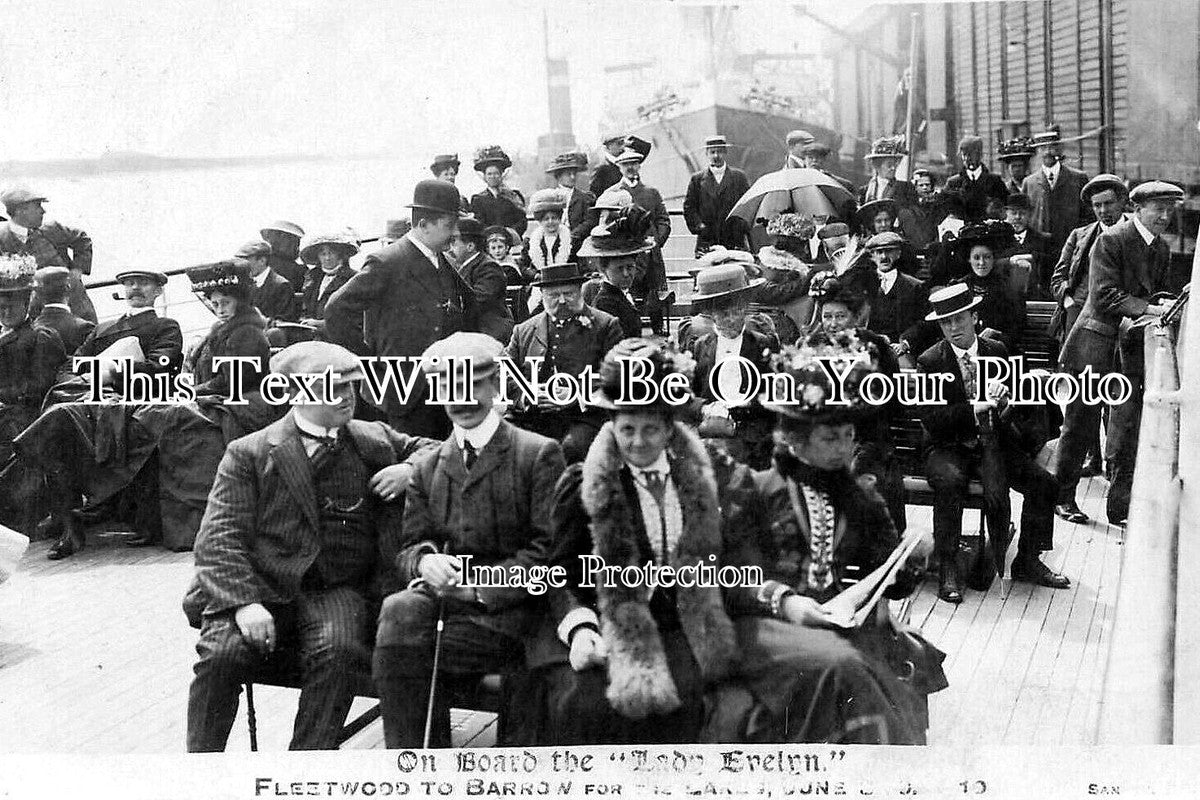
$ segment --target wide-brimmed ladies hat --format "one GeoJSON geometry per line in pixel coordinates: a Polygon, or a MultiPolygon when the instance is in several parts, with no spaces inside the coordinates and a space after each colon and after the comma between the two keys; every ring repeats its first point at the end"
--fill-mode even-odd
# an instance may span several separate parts
{"type": "Polygon", "coordinates": [[[961,312],[969,310],[979,305],[982,301],[982,297],[975,295],[966,283],[956,283],[932,292],[929,299],[932,310],[925,317],[925,321],[935,321],[947,318],[961,312]]]}
{"type": "Polygon", "coordinates": [[[327,245],[332,247],[343,255],[344,260],[348,260],[359,252],[359,246],[356,238],[348,230],[344,232],[316,234],[306,237],[302,244],[300,251],[300,257],[303,262],[312,265],[319,264],[317,255],[321,246],[327,245]]]}
{"type": "Polygon", "coordinates": [[[765,229],[768,236],[807,240],[811,239],[816,231],[816,225],[811,215],[786,212],[778,215],[768,220],[765,229]]]}
{"type": "Polygon", "coordinates": [[[879,137],[872,143],[871,150],[864,156],[867,161],[889,158],[899,159],[908,154],[903,135],[879,137]]]}
{"type": "Polygon", "coordinates": [[[220,290],[247,292],[252,284],[247,264],[232,259],[188,268],[186,274],[192,285],[192,291],[202,294],[220,290]]]}
{"type": "Polygon", "coordinates": [[[960,254],[968,253],[973,246],[980,245],[986,245],[995,252],[1006,249],[1015,243],[1015,230],[1008,222],[994,220],[987,222],[966,224],[962,227],[951,245],[953,252],[960,254]]]}
{"type": "Polygon", "coordinates": [[[562,171],[581,171],[587,169],[587,158],[585,154],[574,152],[560,153],[555,157],[546,169],[545,172],[549,174],[555,174],[562,171]]]}
{"type": "Polygon", "coordinates": [[[763,408],[783,416],[816,424],[839,425],[858,421],[877,410],[865,401],[861,389],[863,380],[874,372],[872,347],[860,340],[853,331],[828,332],[820,330],[807,335],[796,346],[786,346],[772,358],[773,372],[790,377],[790,387],[780,392],[782,381],[775,381],[773,395],[764,393],[759,399],[763,408]],[[829,376],[825,364],[844,377],[840,398],[829,376]]]}
{"type": "Polygon", "coordinates": [[[8,294],[19,293],[27,293],[32,291],[34,282],[34,275],[37,270],[36,260],[33,256],[0,254],[0,293],[8,294]]]}
{"type": "Polygon", "coordinates": [[[1001,142],[997,150],[997,159],[1001,161],[1011,161],[1028,160],[1034,155],[1034,151],[1031,138],[1026,137],[1017,137],[1001,142]]]}
{"type": "MultiPolygon", "coordinates": [[[[615,345],[603,358],[598,373],[598,385],[587,401],[589,405],[615,412],[621,411],[676,414],[687,410],[689,404],[673,405],[665,400],[661,391],[657,392],[654,401],[649,403],[634,402],[640,398],[622,396],[622,362],[638,358],[647,360],[651,367],[651,374],[645,378],[655,386],[661,388],[668,376],[678,374],[686,376],[689,387],[695,367],[695,361],[688,353],[677,350],[670,344],[663,344],[643,338],[628,338],[615,345]]],[[[690,400],[690,391],[684,391],[685,396],[690,400]]]]}
{"type": "Polygon", "coordinates": [[[520,243],[520,236],[515,234],[513,230],[504,226],[498,225],[493,225],[484,229],[483,236],[485,242],[489,241],[494,237],[502,237],[507,243],[509,247],[513,247],[520,243]]]}
{"type": "Polygon", "coordinates": [[[531,196],[529,204],[529,212],[535,218],[545,212],[562,212],[566,206],[566,199],[563,193],[555,189],[543,189],[537,191],[531,196]]]}
{"type": "Polygon", "coordinates": [[[506,170],[512,166],[512,161],[499,145],[490,145],[481,148],[476,152],[474,160],[474,170],[478,172],[484,172],[488,166],[495,165],[499,166],[502,170],[506,170]]]}
{"type": "Polygon", "coordinates": [[[726,304],[742,298],[748,298],[752,291],[766,282],[763,278],[750,279],[747,275],[744,261],[731,261],[702,269],[696,274],[695,281],[696,289],[691,299],[693,306],[702,306],[708,308],[726,304]]]}
{"type": "Polygon", "coordinates": [[[856,225],[859,229],[868,231],[872,228],[875,216],[882,211],[889,211],[895,220],[898,212],[897,204],[894,199],[884,198],[871,201],[864,204],[855,212],[854,220],[856,225]]]}
{"type": "Polygon", "coordinates": [[[609,212],[608,218],[593,230],[578,251],[578,256],[597,258],[627,256],[650,251],[655,247],[655,241],[652,234],[654,223],[652,214],[636,205],[632,205],[617,211],[609,212]]]}

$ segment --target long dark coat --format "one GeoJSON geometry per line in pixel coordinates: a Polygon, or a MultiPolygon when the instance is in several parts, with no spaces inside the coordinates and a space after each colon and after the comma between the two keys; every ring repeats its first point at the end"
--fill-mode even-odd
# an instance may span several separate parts
{"type": "Polygon", "coordinates": [[[471,213],[486,227],[497,225],[516,230],[520,234],[524,234],[528,223],[525,198],[517,191],[503,186],[498,196],[492,194],[490,190],[486,189],[472,196],[470,202],[471,213]]]}
{"type": "Polygon", "coordinates": [[[96,326],[94,322],[75,315],[69,308],[53,307],[44,307],[34,321],[34,326],[51,329],[58,334],[67,355],[73,354],[96,326]]]}
{"type": "Polygon", "coordinates": [[[482,253],[477,253],[468,261],[459,267],[459,274],[473,291],[478,310],[478,330],[506,344],[511,336],[514,324],[512,314],[506,301],[507,284],[503,269],[500,265],[482,253]]]}
{"type": "Polygon", "coordinates": [[[745,245],[744,237],[746,231],[742,219],[728,219],[729,213],[737,202],[749,189],[750,184],[744,171],[728,165],[723,181],[718,185],[710,169],[705,169],[694,174],[690,179],[683,205],[684,218],[690,232],[697,235],[696,252],[718,245],[731,249],[743,249],[745,245]]]}
{"type": "Polygon", "coordinates": [[[228,396],[231,385],[232,367],[227,363],[219,369],[213,368],[213,359],[217,357],[241,356],[258,358],[260,366],[258,370],[243,366],[240,387],[243,393],[257,391],[263,375],[269,368],[270,346],[265,334],[266,321],[256,308],[247,306],[246,311],[225,322],[217,321],[208,334],[190,357],[197,396],[211,395],[221,397],[228,396]]]}
{"type": "Polygon", "coordinates": [[[1033,208],[1031,223],[1035,228],[1049,235],[1051,252],[1060,252],[1071,231],[1086,221],[1092,214],[1079,195],[1089,179],[1085,173],[1061,163],[1058,178],[1052,190],[1042,169],[1037,168],[1023,180],[1022,191],[1030,198],[1033,208]]]}

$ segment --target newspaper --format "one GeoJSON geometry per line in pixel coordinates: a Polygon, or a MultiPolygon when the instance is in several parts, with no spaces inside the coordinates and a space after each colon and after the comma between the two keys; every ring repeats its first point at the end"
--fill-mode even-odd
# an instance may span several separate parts
{"type": "Polygon", "coordinates": [[[894,583],[899,572],[905,565],[924,537],[925,531],[920,528],[910,530],[886,561],[869,574],[822,605],[830,614],[830,621],[843,628],[856,628],[868,619],[882,598],[885,591],[894,583]]]}

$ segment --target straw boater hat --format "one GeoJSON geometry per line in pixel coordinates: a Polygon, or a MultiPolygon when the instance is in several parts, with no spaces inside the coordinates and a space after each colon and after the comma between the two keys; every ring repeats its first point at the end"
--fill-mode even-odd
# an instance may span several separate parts
{"type": "Polygon", "coordinates": [[[330,245],[340,252],[346,260],[359,253],[359,246],[355,238],[347,231],[335,233],[314,234],[306,237],[300,250],[300,257],[303,262],[312,265],[318,264],[317,252],[322,245],[330,245]]]}
{"type": "Polygon", "coordinates": [[[925,321],[937,321],[974,308],[982,302],[982,297],[974,295],[966,283],[956,283],[935,291],[928,297],[932,311],[925,316],[925,321]]]}
{"type": "Polygon", "coordinates": [[[579,257],[614,257],[634,255],[652,250],[656,244],[652,234],[653,218],[651,214],[638,206],[632,205],[610,213],[606,221],[592,231],[578,251],[579,257]]]}
{"type": "Polygon", "coordinates": [[[435,155],[433,162],[430,167],[430,170],[435,176],[447,168],[452,167],[456,169],[460,169],[461,163],[456,154],[443,154],[439,155],[435,155]]]}
{"type": "Polygon", "coordinates": [[[36,261],[33,256],[23,255],[12,255],[0,254],[0,293],[9,294],[31,292],[33,288],[34,274],[37,269],[36,261]]]}
{"type": "Polygon", "coordinates": [[[249,292],[252,282],[246,265],[233,260],[227,260],[198,266],[188,269],[186,274],[191,282],[193,293],[206,294],[220,290],[243,295],[249,292]]]}
{"type": "Polygon", "coordinates": [[[512,166],[511,160],[499,145],[490,145],[481,148],[476,152],[474,162],[474,170],[478,172],[484,172],[489,165],[497,165],[504,171],[512,166]]]}
{"type": "Polygon", "coordinates": [[[875,371],[872,366],[872,348],[850,331],[843,331],[831,334],[821,330],[808,335],[797,346],[786,346],[772,360],[774,373],[789,375],[795,391],[794,397],[775,396],[776,403],[766,393],[760,397],[761,406],[784,417],[816,424],[839,425],[858,421],[877,410],[866,402],[861,392],[862,380],[875,371]],[[843,402],[836,403],[832,384],[823,363],[823,359],[833,359],[836,370],[846,369],[843,402]]]}
{"type": "Polygon", "coordinates": [[[529,212],[535,218],[545,212],[562,212],[566,206],[566,199],[563,193],[555,189],[543,189],[535,192],[530,199],[529,206],[529,212]]]}
{"type": "Polygon", "coordinates": [[[722,135],[715,135],[706,138],[704,146],[706,150],[711,149],[727,149],[729,145],[726,137],[722,135]]]}
{"type": "Polygon", "coordinates": [[[1031,143],[1034,148],[1047,146],[1056,145],[1061,143],[1061,134],[1057,126],[1051,126],[1048,130],[1034,134],[1031,139],[1031,143]]]}
{"type": "Polygon", "coordinates": [[[869,161],[888,158],[899,159],[907,154],[903,135],[879,137],[872,144],[871,149],[864,158],[869,161]]]}
{"type": "Polygon", "coordinates": [[[586,156],[580,153],[572,152],[557,154],[545,171],[547,174],[555,174],[562,171],[581,171],[586,169],[587,163],[586,156]]]}
{"type": "Polygon", "coordinates": [[[1034,151],[1031,138],[1026,137],[1018,137],[1003,141],[998,147],[997,158],[1001,161],[1011,161],[1028,160],[1034,155],[1034,151]]]}
{"type": "Polygon", "coordinates": [[[732,261],[705,268],[698,272],[695,279],[696,290],[692,297],[692,306],[708,308],[724,305],[738,299],[749,298],[749,293],[766,282],[763,278],[748,279],[743,262],[732,261]]]}
{"type": "Polygon", "coordinates": [[[696,362],[688,353],[676,350],[671,344],[662,344],[642,338],[629,338],[618,343],[605,356],[598,371],[598,388],[587,401],[589,405],[615,412],[620,411],[675,414],[688,410],[688,403],[676,406],[666,402],[660,391],[652,404],[638,404],[624,401],[621,391],[621,362],[635,358],[645,358],[651,363],[651,374],[646,378],[655,385],[661,387],[668,376],[678,374],[686,376],[690,385],[696,362]]]}

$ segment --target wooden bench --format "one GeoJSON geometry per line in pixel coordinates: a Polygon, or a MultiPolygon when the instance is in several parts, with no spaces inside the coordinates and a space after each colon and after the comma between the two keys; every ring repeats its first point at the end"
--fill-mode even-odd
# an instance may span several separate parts
{"type": "MultiPolygon", "coordinates": [[[[903,406],[889,426],[895,455],[902,472],[906,504],[932,506],[935,494],[926,477],[922,442],[924,430],[915,408],[903,406]]],[[[963,507],[983,510],[983,487],[979,481],[971,480],[968,486],[968,491],[963,507]]]]}

